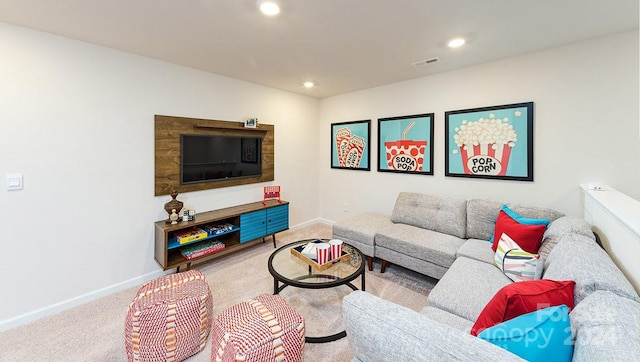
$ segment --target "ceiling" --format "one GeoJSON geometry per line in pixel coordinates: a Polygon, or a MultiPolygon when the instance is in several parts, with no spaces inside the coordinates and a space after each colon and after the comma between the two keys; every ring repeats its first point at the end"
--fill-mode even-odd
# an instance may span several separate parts
{"type": "Polygon", "coordinates": [[[639,0],[280,0],[282,12],[274,17],[265,17],[258,10],[254,0],[0,0],[0,21],[40,30],[261,85],[321,98],[430,75],[476,64],[637,28],[639,24],[639,0]],[[460,36],[467,38],[467,44],[457,50],[446,47],[447,40],[460,36]],[[438,56],[439,62],[413,68],[412,63],[438,56]],[[309,79],[318,85],[306,90],[301,84],[309,79]]]}

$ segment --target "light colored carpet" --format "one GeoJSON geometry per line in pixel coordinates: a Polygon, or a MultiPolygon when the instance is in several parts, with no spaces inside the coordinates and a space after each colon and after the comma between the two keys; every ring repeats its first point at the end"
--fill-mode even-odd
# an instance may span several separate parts
{"type": "MultiPolygon", "coordinates": [[[[127,309],[138,287],[134,287],[46,318],[0,333],[0,361],[126,361],[123,331],[124,321],[127,309]]],[[[273,292],[273,279],[267,269],[267,261],[274,248],[269,238],[267,242],[194,267],[204,273],[211,287],[214,307],[214,316],[227,307],[260,294],[273,292]]],[[[298,311],[305,317],[307,336],[319,336],[337,333],[343,329],[340,300],[352,290],[346,286],[316,290],[287,287],[280,294],[298,311]]],[[[384,274],[379,273],[380,264],[375,263],[373,272],[366,271],[366,291],[418,311],[426,305],[426,297],[437,281],[394,265],[389,266],[384,274]]],[[[305,361],[350,361],[353,356],[349,348],[348,337],[331,343],[305,345],[305,361]]],[[[310,226],[278,234],[277,246],[307,238],[331,238],[331,225],[315,224],[310,226]]],[[[209,340],[205,350],[189,358],[189,362],[210,361],[211,345],[209,340]]],[[[360,288],[360,278],[352,283],[360,288]]]]}

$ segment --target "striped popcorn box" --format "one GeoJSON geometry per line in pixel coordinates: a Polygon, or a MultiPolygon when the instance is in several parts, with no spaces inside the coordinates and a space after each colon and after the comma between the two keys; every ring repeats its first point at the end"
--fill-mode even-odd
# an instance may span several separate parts
{"type": "Polygon", "coordinates": [[[342,248],[343,240],[333,239],[329,241],[329,242],[331,253],[331,260],[339,258],[342,256],[342,248]]]}
{"type": "Polygon", "coordinates": [[[481,118],[474,122],[463,121],[463,123],[460,127],[456,127],[457,134],[454,135],[454,140],[459,148],[463,167],[465,174],[479,175],[502,176],[506,175],[511,152],[517,140],[517,135],[513,127],[509,122],[508,118],[499,119],[493,118],[491,114],[489,119],[481,118]]]}
{"type": "Polygon", "coordinates": [[[366,142],[363,137],[356,136],[352,136],[349,142],[349,147],[346,154],[345,159],[345,166],[353,168],[355,167],[359,167],[360,162],[366,146],[366,142]]]}
{"type": "Polygon", "coordinates": [[[339,166],[344,167],[346,164],[346,157],[349,147],[349,141],[351,137],[351,131],[347,128],[341,128],[337,130],[335,135],[335,139],[339,164],[339,166]]]}
{"type": "Polygon", "coordinates": [[[318,243],[316,246],[316,257],[317,263],[321,265],[327,263],[329,259],[330,245],[326,243],[318,243]]]}

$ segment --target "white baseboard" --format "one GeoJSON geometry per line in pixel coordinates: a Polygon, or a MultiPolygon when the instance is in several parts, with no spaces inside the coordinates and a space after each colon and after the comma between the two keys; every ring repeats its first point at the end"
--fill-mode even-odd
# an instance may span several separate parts
{"type": "Polygon", "coordinates": [[[331,225],[335,224],[335,221],[330,220],[323,218],[318,217],[290,227],[293,230],[306,227],[317,223],[323,223],[321,224],[331,225]]]}
{"type": "Polygon", "coordinates": [[[131,287],[141,285],[146,282],[172,272],[172,270],[166,271],[159,270],[149,273],[106,287],[72,298],[11,318],[0,322],[0,332],[14,328],[42,318],[48,316],[59,313],[63,311],[86,303],[131,287]]]}
{"type": "MultiPolygon", "coordinates": [[[[72,298],[56,303],[52,305],[29,312],[0,322],[0,332],[43,318],[86,303],[133,286],[137,286],[166,274],[172,273],[172,270],[164,272],[160,270],[149,273],[106,287],[72,298]]],[[[303,228],[318,223],[322,223],[328,225],[332,225],[336,222],[323,218],[315,218],[290,227],[290,229],[296,229],[303,228]]]]}

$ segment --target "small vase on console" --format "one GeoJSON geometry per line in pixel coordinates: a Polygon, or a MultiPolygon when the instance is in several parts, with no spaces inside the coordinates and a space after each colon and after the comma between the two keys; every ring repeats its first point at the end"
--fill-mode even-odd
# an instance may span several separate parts
{"type": "Polygon", "coordinates": [[[178,194],[177,190],[173,189],[170,195],[171,195],[172,199],[164,205],[164,208],[168,215],[168,219],[166,221],[171,224],[170,216],[175,209],[175,213],[179,214],[183,207],[183,202],[177,200],[176,198],[178,194]]]}

